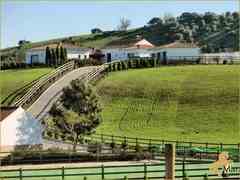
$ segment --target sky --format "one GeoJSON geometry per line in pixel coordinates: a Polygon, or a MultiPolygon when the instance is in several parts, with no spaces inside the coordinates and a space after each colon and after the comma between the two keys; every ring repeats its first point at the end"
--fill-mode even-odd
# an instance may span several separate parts
{"type": "Polygon", "coordinates": [[[238,11],[239,7],[238,0],[198,0],[152,0],[148,1],[140,0],[93,0],[71,1],[63,0],[41,1],[37,0],[33,1],[26,1],[17,0],[19,1],[2,0],[0,14],[1,12],[1,41],[0,48],[16,46],[19,40],[26,40],[34,42],[51,39],[90,33],[91,29],[96,27],[105,30],[115,30],[121,17],[127,18],[131,20],[131,28],[140,27],[144,25],[153,17],[163,17],[167,12],[175,16],[179,15],[183,12],[195,12],[202,13],[210,11],[220,14],[229,11],[231,12],[238,11]]]}

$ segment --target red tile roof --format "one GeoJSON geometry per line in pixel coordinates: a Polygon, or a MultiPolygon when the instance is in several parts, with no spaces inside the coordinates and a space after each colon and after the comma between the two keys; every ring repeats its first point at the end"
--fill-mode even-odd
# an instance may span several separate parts
{"type": "Polygon", "coordinates": [[[159,47],[162,48],[194,48],[199,47],[197,45],[193,43],[190,43],[177,41],[175,42],[161,46],[159,47]]]}
{"type": "Polygon", "coordinates": [[[13,112],[19,107],[0,107],[0,123],[2,121],[13,112]]]}

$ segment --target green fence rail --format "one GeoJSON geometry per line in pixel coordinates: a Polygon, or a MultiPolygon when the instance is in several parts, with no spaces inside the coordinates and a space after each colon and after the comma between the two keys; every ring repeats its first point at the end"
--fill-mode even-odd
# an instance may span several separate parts
{"type": "MultiPolygon", "coordinates": [[[[151,164],[144,163],[144,164],[123,165],[113,166],[108,166],[100,165],[102,166],[80,167],[68,167],[48,168],[26,169],[18,168],[20,169],[12,169],[0,170],[0,179],[17,179],[22,180],[34,178],[47,178],[54,177],[60,180],[64,180],[69,178],[74,179],[92,179],[90,180],[99,179],[124,179],[124,177],[128,177],[128,179],[164,179],[165,173],[165,163],[151,164]]],[[[176,178],[191,177],[201,177],[203,178],[207,176],[212,177],[218,175],[210,173],[208,168],[210,164],[206,164],[186,163],[183,160],[182,163],[176,163],[175,174],[176,172],[176,178]]],[[[233,164],[233,165],[228,173],[228,177],[234,176],[240,178],[240,164],[233,164]]]]}
{"type": "Polygon", "coordinates": [[[176,151],[178,155],[190,155],[195,156],[195,157],[200,159],[204,158],[208,159],[211,155],[218,154],[224,151],[228,152],[232,159],[237,160],[235,161],[240,161],[240,143],[238,144],[234,144],[212,143],[207,143],[209,142],[203,143],[199,142],[181,141],[164,140],[156,139],[151,139],[121,136],[112,135],[104,134],[94,134],[85,138],[90,141],[94,141],[102,143],[111,143],[113,142],[117,144],[120,144],[124,142],[131,146],[136,146],[137,144],[141,146],[151,146],[155,148],[160,152],[164,153],[164,145],[167,144],[172,143],[176,145],[176,151]]]}

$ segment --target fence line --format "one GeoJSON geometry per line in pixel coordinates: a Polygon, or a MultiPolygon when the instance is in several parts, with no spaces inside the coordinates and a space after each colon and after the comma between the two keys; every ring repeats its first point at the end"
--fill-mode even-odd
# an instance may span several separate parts
{"type": "Polygon", "coordinates": [[[40,95],[45,85],[48,85],[48,87],[61,77],[66,73],[74,69],[74,61],[71,61],[61,66],[49,74],[46,75],[41,78],[29,89],[27,93],[23,95],[24,96],[14,103],[15,106],[20,106],[31,105],[34,96],[34,99],[40,95]]]}
{"type": "Polygon", "coordinates": [[[87,140],[95,141],[103,143],[117,143],[117,144],[125,142],[129,145],[136,146],[138,143],[138,145],[147,146],[157,146],[160,148],[160,152],[164,152],[164,145],[170,143],[174,143],[176,146],[176,150],[179,155],[185,155],[190,154],[190,155],[194,154],[199,156],[200,159],[205,156],[209,157],[209,155],[219,154],[220,152],[227,151],[232,157],[240,162],[240,143],[238,144],[234,144],[212,143],[207,143],[209,142],[204,143],[196,142],[176,141],[170,140],[152,139],[148,138],[149,139],[133,137],[119,136],[104,134],[94,134],[89,137],[86,137],[87,140]]]}
{"type": "MultiPolygon", "coordinates": [[[[149,164],[145,163],[144,164],[122,165],[116,165],[118,166],[110,165],[105,166],[103,165],[99,166],[81,167],[64,167],[54,168],[22,169],[23,168],[16,169],[12,169],[0,170],[0,178],[8,179],[13,178],[18,178],[22,180],[25,178],[34,178],[55,177],[59,177],[63,180],[67,177],[71,177],[72,176],[76,177],[81,176],[86,178],[89,177],[89,179],[94,176],[98,176],[101,179],[107,179],[107,176],[127,176],[125,175],[132,176],[127,179],[144,179],[161,178],[161,179],[165,178],[165,174],[164,163],[149,164]],[[36,172],[41,172],[41,174],[36,174],[36,172]],[[76,173],[72,172],[77,169],[76,173]],[[133,170],[130,169],[133,168],[133,170]]],[[[198,167],[190,167],[191,163],[187,165],[183,159],[182,163],[177,166],[175,170],[176,174],[176,177],[180,178],[185,177],[204,177],[208,174],[209,168],[208,169],[209,163],[199,163],[200,168],[198,167]],[[205,166],[207,167],[200,167],[205,166]]],[[[233,175],[238,176],[240,175],[240,171],[238,172],[231,172],[227,174],[232,177],[233,175]]],[[[231,168],[240,169],[240,164],[233,164],[235,165],[231,168]]],[[[216,176],[218,175],[212,174],[207,175],[210,176],[216,176]]],[[[119,178],[113,178],[116,179],[123,179],[123,177],[119,178]]]]}

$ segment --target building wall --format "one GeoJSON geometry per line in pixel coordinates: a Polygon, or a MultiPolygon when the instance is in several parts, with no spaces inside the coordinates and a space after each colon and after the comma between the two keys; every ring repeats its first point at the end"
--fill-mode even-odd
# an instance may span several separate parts
{"type": "Polygon", "coordinates": [[[160,50],[162,51],[166,51],[167,53],[167,59],[173,59],[177,60],[180,59],[178,60],[184,59],[181,57],[184,57],[186,59],[192,59],[193,56],[200,56],[200,48],[168,48],[160,50]]]}
{"type": "Polygon", "coordinates": [[[107,54],[110,53],[111,53],[111,59],[112,61],[117,60],[124,60],[128,59],[128,54],[131,54],[137,57],[151,57],[153,53],[154,55],[155,53],[155,57],[157,57],[157,53],[161,53],[161,58],[162,56],[162,54],[165,50],[167,53],[167,59],[182,60],[184,56],[186,60],[187,59],[192,59],[193,56],[200,56],[200,49],[198,48],[174,48],[156,49],[139,49],[135,48],[137,49],[104,49],[103,52],[105,55],[104,59],[106,62],[107,58],[107,54]]]}
{"type": "Polygon", "coordinates": [[[67,59],[79,59],[77,58],[84,59],[89,59],[90,51],[84,52],[79,51],[75,51],[67,50],[67,59]]]}
{"type": "Polygon", "coordinates": [[[45,50],[36,50],[34,51],[30,51],[26,52],[26,57],[25,61],[27,64],[31,64],[31,58],[33,55],[37,55],[38,57],[38,63],[44,63],[45,65],[45,54],[46,56],[45,50]]]}
{"type": "Polygon", "coordinates": [[[128,59],[128,57],[126,49],[119,48],[119,49],[117,48],[115,49],[103,49],[102,52],[105,56],[104,57],[105,62],[107,59],[107,54],[110,53],[111,55],[111,59],[112,61],[117,60],[124,60],[128,59]]]}
{"type": "Polygon", "coordinates": [[[4,149],[12,149],[16,146],[21,146],[38,145],[42,144],[42,132],[43,128],[40,122],[36,119],[29,113],[20,107],[19,108],[7,117],[1,122],[0,131],[0,136],[1,140],[0,143],[1,150],[4,149]]]}

